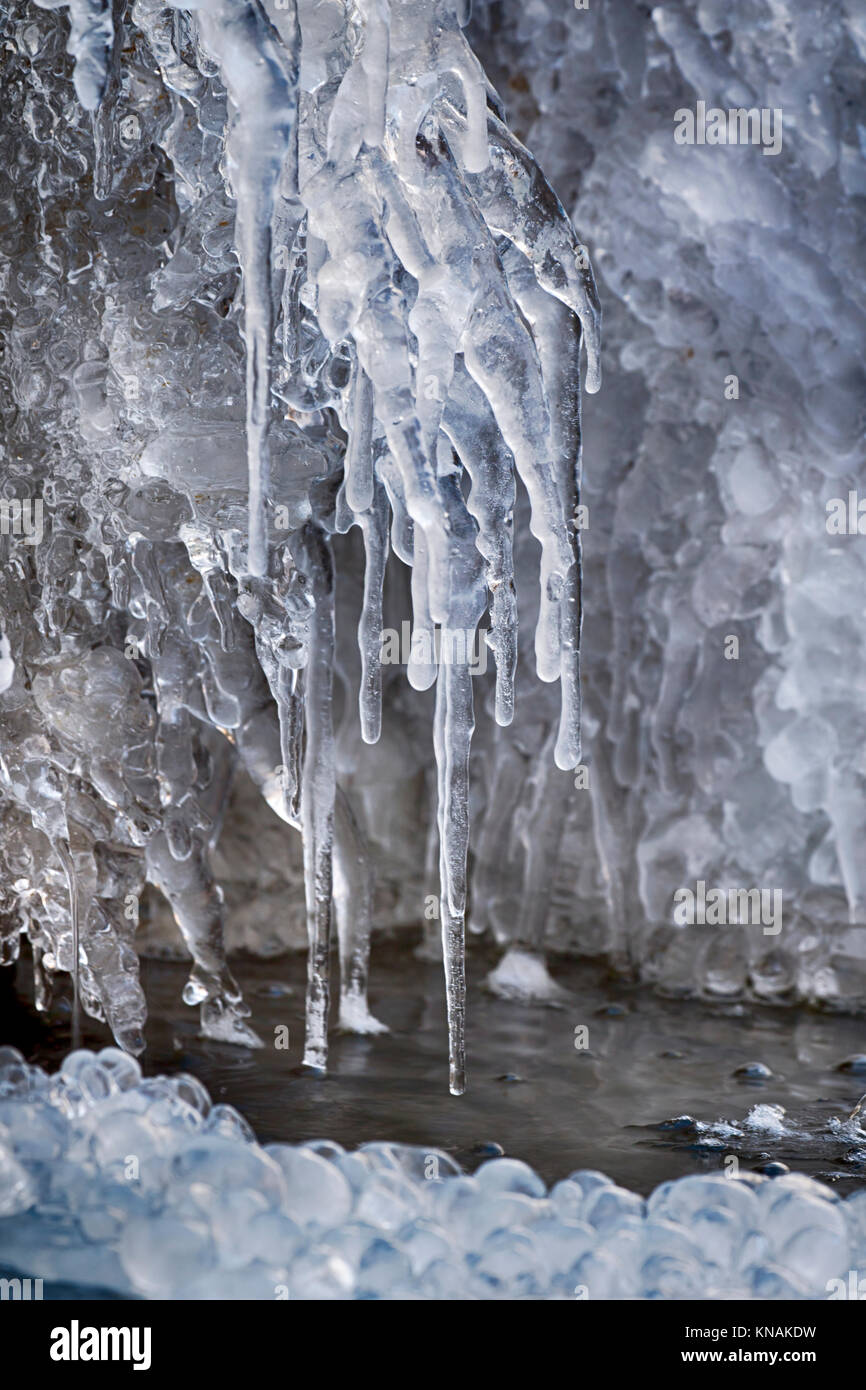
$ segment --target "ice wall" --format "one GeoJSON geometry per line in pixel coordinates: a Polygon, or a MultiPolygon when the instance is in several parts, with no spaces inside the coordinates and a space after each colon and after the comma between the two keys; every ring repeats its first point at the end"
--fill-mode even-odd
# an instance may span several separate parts
{"type": "Polygon", "coordinates": [[[585,677],[591,791],[571,799],[548,933],[567,944],[610,950],[671,990],[862,1003],[866,992],[863,887],[863,539],[846,522],[840,535],[833,502],[862,487],[864,376],[863,215],[863,17],[858,5],[833,4],[817,16],[795,4],[591,4],[584,9],[542,1],[523,6],[478,5],[471,37],[505,99],[512,123],[554,182],[590,241],[605,312],[605,388],[586,415],[587,483],[585,677]],[[777,890],[783,894],[782,926],[776,935],[741,925],[676,930],[671,917],[675,891],[700,880],[709,887],[777,890]],[[696,112],[704,108],[754,108],[778,128],[778,144],[679,144],[675,136],[680,111],[696,112]]]}

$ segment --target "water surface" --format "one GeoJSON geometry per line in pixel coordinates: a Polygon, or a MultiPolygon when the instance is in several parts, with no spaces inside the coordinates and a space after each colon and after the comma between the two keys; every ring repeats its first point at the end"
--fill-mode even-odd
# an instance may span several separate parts
{"type": "MultiPolygon", "coordinates": [[[[299,956],[236,962],[236,971],[265,1047],[254,1053],[197,1037],[197,1013],[179,1000],[187,969],[181,964],[147,960],[142,967],[150,1010],[145,1073],[188,1071],[199,1077],[216,1100],[234,1105],[264,1142],[331,1138],[350,1148],[366,1141],[386,1139],[442,1147],[471,1169],[496,1145],[531,1164],[549,1182],[580,1168],[600,1169],[625,1186],[645,1194],[661,1181],[689,1173],[721,1170],[732,1155],[748,1169],[776,1160],[837,1185],[843,1194],[866,1182],[866,1143],[832,1129],[833,1119],[847,1117],[866,1087],[866,1075],[837,1069],[850,1055],[866,1050],[866,1024],[860,1019],[797,1009],[671,1001],[612,978],[594,962],[554,961],[553,972],[571,996],[563,1009],[511,1004],[492,998],[481,986],[493,958],[475,949],[470,960],[468,1027],[469,1089],[460,1099],[447,1093],[447,1042],[441,969],[416,960],[404,947],[377,943],[370,1005],[392,1032],[372,1038],[332,1035],[330,1074],[321,1078],[301,1070],[305,961],[299,956]],[[756,1106],[784,1106],[782,1127],[760,1110],[768,1129],[744,1124],[756,1106]],[[734,1073],[749,1063],[762,1063],[773,1075],[756,1081],[734,1073]],[[588,1028],[588,1049],[575,1048],[575,1028],[588,1028]],[[288,1050],[274,1045],[289,1030],[288,1050]]],[[[45,1029],[27,1007],[0,1011],[2,1038],[42,1065],[57,1066],[68,1046],[68,1028],[45,1029]]],[[[87,1019],[84,1045],[106,1045],[108,1032],[87,1019]]],[[[24,961],[19,968],[19,1001],[27,998],[28,970],[24,961]]]]}

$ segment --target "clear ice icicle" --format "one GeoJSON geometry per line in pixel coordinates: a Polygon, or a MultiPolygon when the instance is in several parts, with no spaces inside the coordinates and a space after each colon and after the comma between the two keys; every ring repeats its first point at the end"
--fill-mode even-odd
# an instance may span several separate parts
{"type": "Polygon", "coordinates": [[[35,0],[42,9],[58,9],[68,4],[70,28],[67,50],[74,59],[74,87],[81,105],[90,112],[97,111],[109,81],[110,57],[115,38],[112,0],[35,0]]]}
{"type": "Polygon", "coordinates": [[[59,840],[55,845],[55,850],[60,860],[67,883],[71,929],[73,970],[72,968],[73,990],[71,1028],[72,1049],[77,1050],[80,1045],[81,1034],[80,997],[80,908],[79,895],[74,863],[68,843],[59,840]]]}
{"type": "Polygon", "coordinates": [[[330,552],[321,533],[311,527],[304,533],[301,555],[313,591],[315,610],[311,624],[308,659],[305,671],[305,747],[300,804],[304,846],[305,882],[308,935],[308,961],[304,1066],[324,1072],[327,1060],[327,1038],[330,992],[330,956],[333,894],[333,850],[336,785],[332,708],[334,641],[333,574],[330,552]]]}
{"type": "Polygon", "coordinates": [[[262,576],[266,568],[266,502],[270,485],[271,357],[273,333],[272,269],[271,262],[272,227],[278,191],[288,178],[288,193],[293,191],[296,164],[297,54],[286,49],[256,0],[213,0],[195,11],[205,49],[218,61],[233,107],[226,143],[228,170],[236,202],[235,242],[243,277],[245,339],[247,359],[246,386],[246,430],[249,488],[249,573],[262,576]]]}

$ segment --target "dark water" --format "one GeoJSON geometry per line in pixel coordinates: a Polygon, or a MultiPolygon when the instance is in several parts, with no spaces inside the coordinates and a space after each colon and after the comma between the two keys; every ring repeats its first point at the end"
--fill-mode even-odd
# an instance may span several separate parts
{"type": "MultiPolygon", "coordinates": [[[[847,1117],[866,1087],[866,1077],[837,1069],[849,1055],[866,1050],[865,1020],[798,1010],[667,1001],[608,977],[598,966],[569,961],[553,967],[558,980],[572,995],[564,1009],[507,1004],[487,996],[480,985],[492,961],[476,950],[470,965],[468,1042],[469,1090],[461,1099],[448,1095],[442,971],[381,942],[375,954],[370,1005],[392,1032],[380,1038],[333,1035],[329,1076],[322,1078],[302,1072],[304,961],[298,956],[267,962],[241,959],[235,969],[265,1048],[255,1053],[197,1038],[197,1012],[181,1004],[184,966],[152,961],[143,966],[150,1011],[144,1066],[148,1073],[186,1071],[198,1075],[216,1100],[233,1105],[245,1116],[263,1142],[331,1138],[350,1148],[364,1141],[389,1139],[444,1148],[470,1169],[482,1159],[484,1145],[495,1144],[530,1163],[549,1182],[578,1168],[597,1168],[634,1190],[646,1193],[662,1180],[690,1173],[719,1170],[732,1153],[748,1169],[775,1160],[833,1183],[846,1192],[866,1183],[866,1147],[827,1128],[833,1117],[847,1117]],[[759,1103],[785,1107],[785,1133],[718,1137],[681,1125],[665,1128],[665,1122],[685,1114],[703,1122],[741,1121],[759,1103]],[[758,1083],[734,1075],[737,1067],[761,1061],[774,1075],[758,1083]],[[575,1049],[575,1027],[589,1028],[588,1051],[575,1049]],[[274,1047],[275,1030],[289,1026],[289,1050],[274,1047]]],[[[52,1069],[68,1047],[68,1029],[45,1030],[29,1009],[0,1007],[0,1036],[52,1069]]],[[[84,1045],[109,1043],[105,1030],[85,1020],[84,1045]]],[[[18,1000],[28,997],[28,970],[21,963],[18,1000]]]]}

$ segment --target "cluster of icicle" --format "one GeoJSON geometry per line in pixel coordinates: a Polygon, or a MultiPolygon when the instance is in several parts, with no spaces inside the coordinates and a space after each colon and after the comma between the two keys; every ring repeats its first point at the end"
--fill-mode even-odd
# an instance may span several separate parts
{"type": "MultiPolygon", "coordinates": [[[[172,179],[178,218],[151,275],[154,338],[181,343],[193,380],[220,374],[208,358],[215,325],[236,314],[245,356],[245,491],[221,468],[230,420],[171,438],[147,380],[126,393],[120,431],[99,430],[140,310],[107,293],[97,335],[111,353],[85,348],[70,370],[79,432],[81,495],[57,487],[41,544],[5,535],[0,778],[15,930],[30,930],[39,983],[56,968],[73,972],[86,1012],[107,1019],[124,1048],[140,1051],[145,1012],[126,909],[149,881],[167,896],[194,962],[185,1000],[200,1005],[207,1035],[254,1045],[240,993],[224,961],[220,890],[208,866],[225,791],[225,736],[275,812],[303,833],[309,948],[305,1065],[326,1066],[332,914],[336,911],[341,960],[341,1024],[375,1032],[365,999],[372,887],[361,834],[336,778],[332,706],[335,632],[333,535],[359,527],[366,556],[360,623],[360,735],[369,744],[380,738],[382,587],[389,547],[410,568],[414,634],[482,631],[496,662],[495,717],[501,726],[512,720],[517,642],[511,543],[517,478],[525,485],[540,553],[540,606],[535,644],[538,678],[562,683],[556,765],[566,770],[580,763],[580,347],[585,344],[587,390],[599,388],[599,309],[587,253],[545,177],[507,128],[500,103],[461,32],[467,6],[444,0],[266,0],[209,0],[185,9],[137,0],[123,22],[107,0],[71,0],[68,43],[78,103],[90,116],[64,135],[70,145],[93,139],[93,200],[106,202],[136,134],[134,104],[158,113],[151,146],[163,159],[129,188],[172,179]],[[207,274],[224,288],[240,265],[236,292],[217,304],[207,274]]],[[[415,641],[407,678],[418,691],[434,686],[442,931],[448,1003],[451,1090],[465,1089],[464,931],[473,696],[469,664],[422,662],[415,641]]]]}

